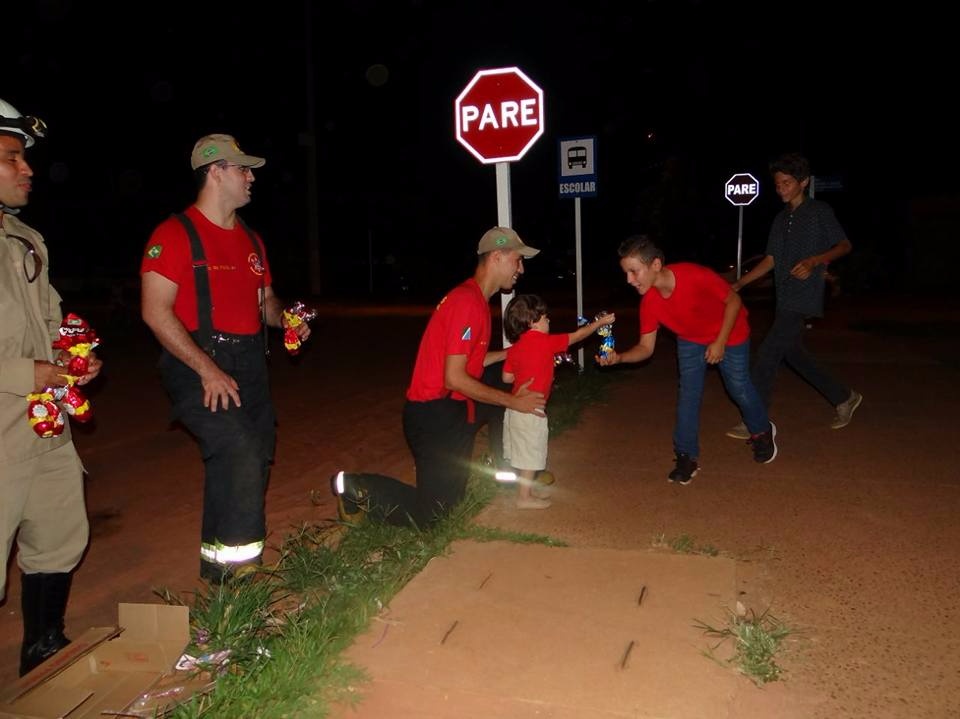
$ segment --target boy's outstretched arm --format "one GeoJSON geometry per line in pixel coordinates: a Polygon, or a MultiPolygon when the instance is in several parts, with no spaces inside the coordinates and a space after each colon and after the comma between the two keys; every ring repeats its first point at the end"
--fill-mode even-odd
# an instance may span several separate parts
{"type": "Polygon", "coordinates": [[[615,313],[606,313],[598,319],[579,328],[575,331],[568,334],[568,345],[573,345],[585,339],[602,326],[615,323],[615,313]]]}
{"type": "Polygon", "coordinates": [[[772,255],[766,255],[751,271],[745,274],[738,280],[732,283],[731,287],[734,291],[738,291],[743,287],[747,285],[771,271],[774,267],[775,262],[772,255]]]}
{"type": "Polygon", "coordinates": [[[658,332],[654,331],[641,335],[640,340],[636,345],[623,353],[611,352],[604,357],[598,355],[594,358],[598,364],[602,366],[609,366],[621,363],[634,363],[643,361],[649,358],[653,353],[658,332]]]}

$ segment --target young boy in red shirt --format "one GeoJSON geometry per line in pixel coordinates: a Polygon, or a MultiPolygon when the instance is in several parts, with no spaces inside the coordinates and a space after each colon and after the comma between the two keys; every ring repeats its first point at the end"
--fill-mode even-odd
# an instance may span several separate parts
{"type": "Polygon", "coordinates": [[[699,470],[699,415],[707,365],[718,365],[727,391],[739,407],[749,432],[755,461],[768,464],[777,456],[776,427],[769,419],[766,408],[751,380],[749,370],[749,329],[746,312],[739,297],[719,275],[708,268],[692,263],[664,264],[664,253],[645,235],[636,235],[625,240],[619,247],[620,264],[628,281],[642,296],[640,304],[640,341],[624,353],[613,352],[596,360],[602,365],[644,361],[653,354],[660,324],[676,334],[680,377],[677,415],[674,433],[675,468],[668,476],[669,481],[686,485],[699,470]]]}
{"type": "MultiPolygon", "coordinates": [[[[566,351],[569,346],[583,340],[600,327],[615,322],[615,314],[609,313],[571,333],[549,334],[550,323],[545,302],[538,295],[524,294],[516,297],[507,305],[504,318],[504,330],[508,340],[513,343],[507,350],[502,376],[504,382],[512,383],[514,392],[530,381],[528,390],[542,392],[546,401],[549,397],[554,377],[555,355],[566,351]]],[[[518,492],[516,506],[521,509],[546,509],[552,504],[549,499],[532,496],[535,473],[546,468],[548,440],[548,421],[546,416],[519,412],[509,409],[505,410],[503,433],[504,449],[503,456],[518,473],[518,492]]]]}

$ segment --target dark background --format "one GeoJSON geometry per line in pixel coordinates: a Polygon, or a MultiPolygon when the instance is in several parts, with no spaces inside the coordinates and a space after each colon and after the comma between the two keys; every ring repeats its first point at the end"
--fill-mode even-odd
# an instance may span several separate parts
{"type": "Polygon", "coordinates": [[[954,103],[957,67],[946,12],[917,2],[880,11],[876,5],[849,8],[840,3],[668,2],[444,2],[429,0],[240,3],[204,2],[125,5],[39,0],[4,6],[2,99],[47,121],[50,131],[27,155],[36,172],[34,192],[22,217],[43,232],[51,246],[53,278],[65,293],[136,293],[140,257],[153,226],[194,199],[188,156],[197,137],[213,131],[234,134],[246,152],[267,157],[243,214],[265,237],[279,295],[293,299],[311,293],[308,217],[314,207],[319,219],[321,297],[408,297],[432,301],[472,270],[476,239],[497,220],[494,166],[480,164],[454,138],[453,101],[478,69],[516,65],[545,90],[546,132],[524,158],[511,166],[514,226],[529,243],[546,251],[529,264],[524,291],[574,287],[574,202],[557,198],[557,138],[574,134],[598,136],[599,197],[583,200],[584,284],[622,286],[615,248],[626,235],[643,230],[661,239],[670,260],[695,260],[722,270],[736,262],[737,210],[723,198],[723,182],[735,172],[750,172],[761,182],[761,197],[744,211],[744,259],[763,251],[770,221],[780,206],[765,168],[782,151],[801,151],[812,160],[814,174],[841,180],[842,190],[817,195],[833,205],[856,250],[836,267],[848,292],[948,290],[960,210],[954,103]],[[315,141],[319,186],[308,192],[309,138],[315,141]]]}

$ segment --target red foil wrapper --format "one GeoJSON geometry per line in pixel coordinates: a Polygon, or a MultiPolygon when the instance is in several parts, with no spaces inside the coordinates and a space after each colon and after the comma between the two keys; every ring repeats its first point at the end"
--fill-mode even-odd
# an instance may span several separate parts
{"type": "Polygon", "coordinates": [[[317,310],[307,307],[301,302],[298,302],[283,311],[284,327],[284,345],[288,352],[292,355],[298,354],[302,343],[299,336],[296,331],[297,327],[306,322],[312,321],[317,315],[317,310]]]}
{"type": "Polygon", "coordinates": [[[91,345],[90,350],[98,344],[99,340],[95,332],[87,322],[74,313],[70,313],[62,320],[59,330],[59,337],[53,344],[54,349],[69,350],[76,345],[85,344],[91,345]]]}
{"type": "MultiPolygon", "coordinates": [[[[87,422],[93,417],[92,407],[89,401],[81,391],[73,384],[63,388],[62,396],[58,396],[57,400],[63,410],[77,421],[82,422],[87,422]]],[[[58,390],[54,395],[61,394],[58,390]]]]}
{"type": "Polygon", "coordinates": [[[65,422],[52,394],[48,392],[34,393],[27,395],[28,404],[27,417],[31,426],[38,436],[45,438],[53,437],[62,434],[65,422]]]}

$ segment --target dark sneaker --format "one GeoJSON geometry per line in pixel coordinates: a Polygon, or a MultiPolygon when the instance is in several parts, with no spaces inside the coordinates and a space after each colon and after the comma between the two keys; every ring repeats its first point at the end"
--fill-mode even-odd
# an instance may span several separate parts
{"type": "Polygon", "coordinates": [[[745,424],[742,422],[732,427],[725,432],[726,436],[736,439],[742,440],[746,440],[750,439],[750,433],[745,424]]]}
{"type": "Polygon", "coordinates": [[[775,439],[777,431],[775,424],[771,421],[769,430],[758,434],[752,435],[748,442],[752,447],[755,461],[759,463],[769,463],[773,461],[777,455],[778,451],[777,445],[775,439]]]}
{"type": "Polygon", "coordinates": [[[697,461],[682,453],[675,453],[675,467],[668,476],[668,481],[683,485],[689,484],[694,476],[698,472],[699,468],[697,461]]]}
{"type": "Polygon", "coordinates": [[[853,414],[862,402],[863,396],[855,390],[851,390],[851,394],[847,400],[836,406],[836,414],[831,426],[832,429],[839,429],[848,425],[852,419],[853,414]]]}
{"type": "Polygon", "coordinates": [[[346,524],[355,525],[363,521],[367,515],[365,510],[367,497],[365,491],[356,485],[351,476],[342,470],[331,477],[331,488],[334,495],[337,499],[337,509],[340,520],[346,524]]]}

